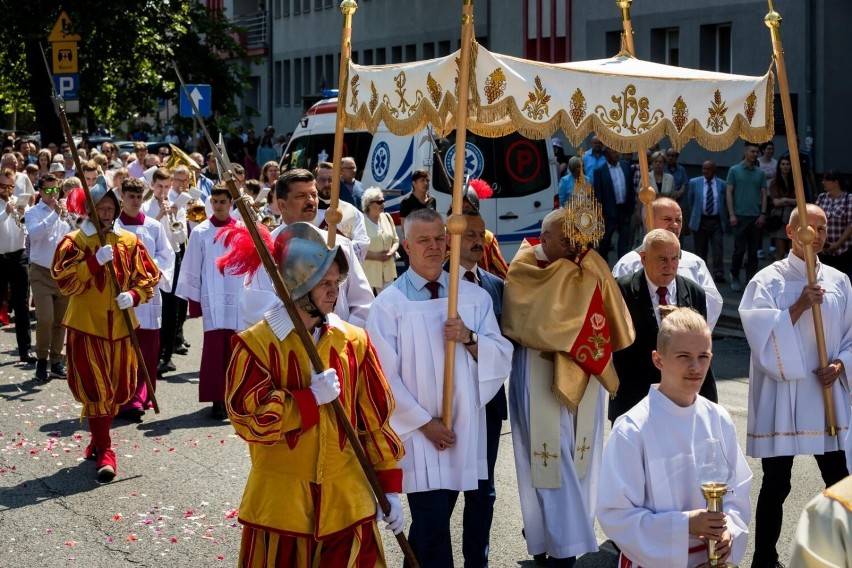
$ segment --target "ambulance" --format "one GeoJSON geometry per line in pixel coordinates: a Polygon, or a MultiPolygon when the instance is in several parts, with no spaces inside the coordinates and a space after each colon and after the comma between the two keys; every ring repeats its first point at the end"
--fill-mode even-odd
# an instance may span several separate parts
{"type": "MultiPolygon", "coordinates": [[[[505,259],[511,260],[524,238],[539,236],[543,217],[553,209],[558,187],[558,167],[550,140],[532,140],[515,133],[497,138],[486,138],[468,132],[465,148],[465,177],[483,179],[492,186],[495,195],[480,202],[480,211],[487,227],[496,235],[505,259]]],[[[427,128],[413,136],[396,136],[382,124],[376,133],[346,130],[344,134],[343,156],[354,157],[358,170],[357,176],[366,188],[379,187],[385,192],[386,209],[398,221],[399,202],[411,189],[411,177],[414,170],[422,168],[429,170],[432,184],[430,194],[436,198],[438,211],[445,215],[450,208],[456,151],[455,131],[445,138],[438,138],[427,128]]],[[[281,163],[282,170],[297,167],[313,169],[319,161],[330,161],[333,153],[337,98],[326,98],[313,105],[301,119],[283,155],[281,163]]]]}

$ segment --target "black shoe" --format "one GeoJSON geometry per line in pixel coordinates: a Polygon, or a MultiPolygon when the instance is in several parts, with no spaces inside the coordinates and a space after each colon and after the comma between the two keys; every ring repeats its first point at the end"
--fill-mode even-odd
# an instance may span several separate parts
{"type": "Polygon", "coordinates": [[[178,340],[182,345],[188,349],[191,348],[191,344],[184,339],[182,338],[178,340]]]}
{"type": "Polygon", "coordinates": [[[37,360],[29,351],[25,351],[19,358],[21,364],[25,366],[31,366],[35,364],[37,360]]]}
{"type": "Polygon", "coordinates": [[[185,344],[181,344],[174,347],[173,352],[174,354],[183,355],[187,355],[189,350],[185,344]]]}
{"type": "Polygon", "coordinates": [[[176,371],[176,366],[169,360],[162,360],[158,368],[158,373],[162,375],[163,374],[168,372],[172,372],[176,371]]]}
{"type": "Polygon", "coordinates": [[[41,382],[45,382],[49,381],[48,368],[48,361],[45,359],[38,359],[36,362],[36,366],[35,379],[41,382]]]}
{"type": "Polygon", "coordinates": [[[226,408],[224,402],[213,402],[210,413],[210,417],[215,420],[222,420],[227,417],[226,408]]]}
{"type": "Polygon", "coordinates": [[[547,557],[547,553],[541,553],[533,556],[533,559],[536,566],[547,567],[549,566],[547,557]]]}
{"type": "Polygon", "coordinates": [[[55,363],[51,365],[50,370],[50,376],[53,377],[63,379],[63,380],[67,378],[67,373],[65,365],[60,362],[59,363],[55,363]]]}
{"type": "Polygon", "coordinates": [[[124,419],[131,422],[138,423],[142,423],[145,412],[145,410],[141,408],[130,408],[128,409],[119,411],[116,416],[116,417],[124,419]]]}
{"type": "Polygon", "coordinates": [[[720,284],[726,283],[726,278],[722,275],[717,275],[713,277],[715,283],[720,284]]]}

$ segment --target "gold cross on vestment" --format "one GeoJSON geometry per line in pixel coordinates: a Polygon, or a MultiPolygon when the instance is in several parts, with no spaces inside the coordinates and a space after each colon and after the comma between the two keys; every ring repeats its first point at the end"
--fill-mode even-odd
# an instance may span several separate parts
{"type": "Polygon", "coordinates": [[[590,446],[586,445],[586,437],[584,437],[583,441],[580,445],[576,447],[575,451],[579,451],[581,455],[580,456],[580,460],[584,459],[584,456],[585,452],[590,450],[591,448],[590,446]]]}
{"type": "Polygon", "coordinates": [[[543,466],[548,468],[547,460],[551,458],[558,458],[560,454],[556,453],[552,453],[548,452],[547,448],[547,444],[546,442],[542,444],[543,448],[542,452],[537,451],[533,451],[533,455],[537,457],[541,457],[543,461],[543,466]]]}

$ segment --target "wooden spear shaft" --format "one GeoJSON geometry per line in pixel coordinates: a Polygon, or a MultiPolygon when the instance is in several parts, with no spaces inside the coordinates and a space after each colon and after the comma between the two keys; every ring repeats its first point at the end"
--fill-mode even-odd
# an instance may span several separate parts
{"type": "MultiPolygon", "coordinates": [[[[134,308],[130,308],[118,310],[122,313],[137,360],[137,372],[140,371],[147,387],[148,397],[156,414],[160,412],[154,389],[141,349],[129,311],[134,308]]],[[[67,118],[64,101],[53,89],[53,102],[62,127],[65,138],[73,157],[77,173],[82,171],[82,167],[67,118]]],[[[88,209],[91,213],[89,219],[95,228],[100,246],[107,244],[107,236],[102,231],[103,227],[96,212],[94,202],[87,184],[82,183],[88,209]]],[[[120,286],[114,266],[114,261],[110,261],[104,265],[117,295],[123,292],[120,286]]],[[[42,48],[42,54],[49,76],[50,70],[42,48]]],[[[114,212],[117,220],[119,211],[114,212]]],[[[53,85],[53,79],[51,75],[51,85],[53,85]]]]}
{"type": "MultiPolygon", "coordinates": [[[[645,207],[645,221],[646,231],[650,231],[655,228],[654,223],[653,211],[650,205],[656,197],[656,191],[650,186],[649,173],[649,168],[646,148],[641,148],[637,150],[637,156],[640,169],[641,179],[641,188],[639,192],[639,198],[645,207]]],[[[616,0],[616,3],[622,12],[624,43],[627,50],[631,56],[635,57],[635,49],[631,18],[630,13],[630,6],[633,0],[616,0]]],[[[632,180],[625,180],[625,190],[630,192],[632,180]]]]}
{"type": "MultiPolygon", "coordinates": [[[[803,246],[807,276],[809,284],[816,284],[816,254],[811,246],[815,239],[815,232],[809,225],[803,183],[794,115],[793,115],[782,42],[780,33],[781,17],[774,9],[772,0],[768,0],[769,12],[765,18],[765,23],[770,30],[781,101],[792,168],[799,224],[796,234],[799,241],[803,246]]],[[[829,364],[825,340],[825,335],[820,304],[815,304],[811,307],[820,368],[824,368],[829,364]]],[[[833,397],[831,387],[822,389],[827,433],[831,436],[836,436],[838,429],[833,397]]]]}
{"type": "MultiPolygon", "coordinates": [[[[450,235],[450,250],[448,301],[447,318],[458,318],[458,298],[461,237],[466,228],[466,221],[462,213],[462,205],[465,170],[466,142],[466,128],[468,112],[470,56],[474,34],[473,0],[463,0],[461,36],[456,118],[456,127],[452,209],[452,213],[447,222],[447,229],[450,235]]],[[[445,341],[445,348],[442,421],[446,428],[452,429],[453,415],[454,373],[456,341],[445,341]]]]}
{"type": "Polygon", "coordinates": [[[332,168],[332,184],[329,208],[325,211],[325,219],[328,229],[327,243],[329,247],[334,247],[336,239],[336,227],[342,220],[342,214],[339,209],[340,177],[341,163],[343,151],[345,120],[346,111],[345,106],[347,87],[348,67],[351,57],[352,18],[358,7],[356,0],[343,0],[340,5],[340,9],[344,16],[341,43],[341,51],[338,82],[338,102],[337,106],[332,168]]]}
{"type": "MultiPolygon", "coordinates": [[[[319,354],[315,344],[302,319],[289,291],[262,238],[256,223],[248,222],[246,226],[276,293],[281,300],[293,324],[296,332],[311,362],[312,367],[318,372],[324,371],[326,367],[319,354]]],[[[335,399],[330,403],[361,466],[382,511],[387,515],[390,511],[390,504],[377,476],[339,399],[335,399]]],[[[230,194],[244,220],[252,220],[254,214],[248,207],[234,181],[234,175],[229,161],[214,143],[198,110],[188,91],[174,61],[173,65],[181,86],[185,91],[209,145],[224,169],[223,175],[230,194]]],[[[404,532],[394,535],[408,563],[414,568],[420,568],[404,532]]]]}

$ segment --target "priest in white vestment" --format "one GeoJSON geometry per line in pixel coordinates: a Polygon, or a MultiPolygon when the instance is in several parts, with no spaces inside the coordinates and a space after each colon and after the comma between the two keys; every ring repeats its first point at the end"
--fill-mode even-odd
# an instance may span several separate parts
{"type": "Polygon", "coordinates": [[[676,308],[662,323],[653,357],[654,363],[661,371],[661,383],[652,387],[648,396],[616,421],[603,453],[597,509],[597,516],[603,530],[621,550],[620,568],[699,567],[708,562],[708,539],[712,540],[721,560],[734,564],[740,563],[746,549],[751,508],[749,499],[752,474],[738,445],[735,427],[729,414],[724,408],[698,395],[712,358],[712,342],[710,332],[702,316],[690,308],[676,308]],[[723,497],[723,512],[710,513],[701,491],[701,483],[724,482],[733,492],[723,497]]]}
{"type": "MultiPolygon", "coordinates": [[[[852,362],[852,286],[847,275],[817,261],[816,267],[817,283],[809,286],[802,244],[797,240],[798,213],[795,209],[786,228],[793,247],[788,257],[761,270],[746,287],[739,311],[752,354],[751,358],[746,455],[762,459],[763,480],[756,508],[755,549],[754,567],[775,566],[778,560],[776,545],[780,533],[784,501],[789,493],[793,457],[797,455],[814,455],[827,486],[835,484],[848,474],[844,449],[850,417],[848,367],[852,362]],[[817,303],[821,304],[828,365],[820,369],[811,306],[817,303]],[[827,432],[823,398],[823,386],[830,388],[839,430],[835,437],[827,432]]],[[[825,241],[827,220],[824,211],[815,205],[808,205],[808,223],[817,233],[812,246],[815,252],[821,249],[825,241]]]]}
{"type": "Polygon", "coordinates": [[[447,319],[449,276],[442,269],[446,240],[445,227],[439,214],[431,209],[422,209],[406,217],[404,246],[410,258],[410,269],[375,298],[366,326],[397,404],[390,423],[405,445],[405,457],[399,462],[403,472],[403,492],[407,494],[412,520],[408,539],[422,568],[447,568],[453,566],[452,540],[450,518],[459,492],[476,489],[480,479],[487,479],[485,404],[494,397],[509,374],[513,346],[501,334],[488,292],[466,281],[459,283],[458,318],[447,319]],[[443,377],[445,341],[455,341],[455,356],[451,429],[442,425],[443,377]]]}
{"type": "Polygon", "coordinates": [[[559,209],[548,214],[543,221],[540,243],[527,239],[511,263],[504,289],[502,323],[504,334],[517,343],[509,388],[509,406],[516,468],[527,549],[537,562],[547,561],[551,567],[572,567],[577,555],[599,550],[594,531],[594,510],[602,444],[607,393],[615,394],[618,384],[611,353],[633,343],[634,333],[629,312],[605,261],[576,234],[565,230],[566,218],[572,218],[572,209],[559,209]]]}
{"type": "Polygon", "coordinates": [[[852,566],[852,475],[837,484],[826,489],[811,500],[802,513],[791,550],[789,568],[844,568],[852,566]]]}
{"type": "MultiPolygon", "coordinates": [[[[313,174],[303,169],[294,169],[286,172],[280,177],[275,187],[275,200],[281,215],[282,224],[272,232],[273,239],[290,224],[301,222],[313,223],[317,214],[318,194],[313,174]]],[[[333,312],[346,322],[364,328],[374,296],[351,240],[338,234],[336,239],[349,264],[349,272],[345,281],[341,283],[339,296],[333,312]]],[[[252,275],[246,275],[244,283],[245,289],[240,296],[240,319],[237,330],[245,330],[263,319],[266,312],[283,305],[275,293],[270,279],[263,269],[252,275]]],[[[327,237],[327,232],[320,229],[323,235],[327,237]]]]}
{"type": "MultiPolygon", "coordinates": [[[[712,332],[721,314],[723,303],[723,299],[703,259],[695,254],[685,250],[681,250],[677,274],[694,282],[704,289],[706,297],[707,320],[712,332]]],[[[653,229],[665,229],[675,234],[679,239],[683,223],[683,218],[680,206],[675,200],[665,197],[659,197],[651,203],[654,223],[653,229]]],[[[615,278],[628,274],[632,274],[642,268],[642,262],[638,249],[629,252],[620,259],[612,269],[612,273],[615,278]]]]}

